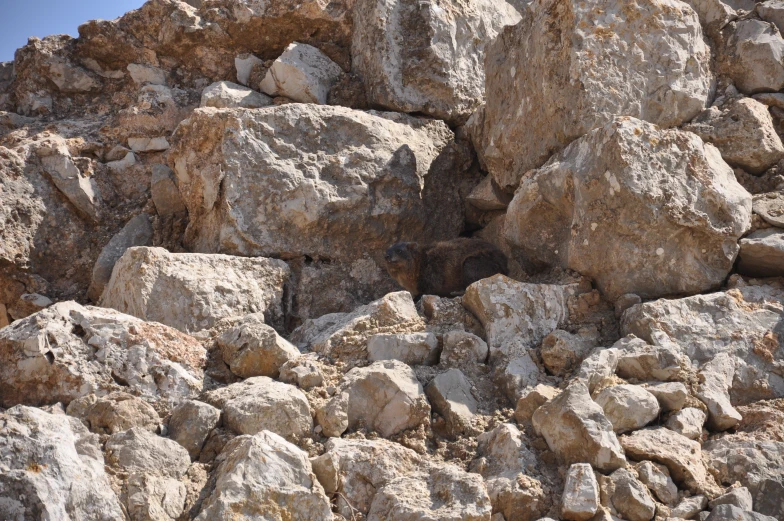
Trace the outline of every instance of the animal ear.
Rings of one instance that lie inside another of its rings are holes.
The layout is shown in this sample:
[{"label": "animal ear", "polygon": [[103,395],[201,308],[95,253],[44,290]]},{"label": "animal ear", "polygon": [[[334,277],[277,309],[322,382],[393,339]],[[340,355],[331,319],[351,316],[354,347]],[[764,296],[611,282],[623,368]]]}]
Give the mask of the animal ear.
[{"label": "animal ear", "polygon": [[418,244],[415,242],[407,242],[406,244],[405,242],[406,249],[410,251],[414,251],[418,248]]}]

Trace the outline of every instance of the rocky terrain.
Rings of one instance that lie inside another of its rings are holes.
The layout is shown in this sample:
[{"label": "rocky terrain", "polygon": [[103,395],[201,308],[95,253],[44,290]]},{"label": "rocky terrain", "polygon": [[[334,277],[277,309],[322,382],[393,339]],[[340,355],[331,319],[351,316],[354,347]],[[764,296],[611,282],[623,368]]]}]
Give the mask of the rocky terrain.
[{"label": "rocky terrain", "polygon": [[[77,36],[33,38],[0,68],[0,521],[784,521],[784,0],[303,0],[152,0],[116,20],[87,22]],[[386,273],[383,252],[398,240],[426,243],[460,237],[481,237],[506,253],[510,271],[471,283],[463,294],[411,296]]]}]

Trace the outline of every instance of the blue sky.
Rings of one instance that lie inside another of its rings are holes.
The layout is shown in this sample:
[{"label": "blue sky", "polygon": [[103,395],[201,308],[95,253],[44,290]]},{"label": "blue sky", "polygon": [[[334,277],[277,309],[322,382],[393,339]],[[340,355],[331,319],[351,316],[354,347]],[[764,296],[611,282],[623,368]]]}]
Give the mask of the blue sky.
[{"label": "blue sky", "polygon": [[77,27],[89,19],[114,19],[128,11],[135,9],[143,5],[144,0],[0,0],[0,62],[12,60],[16,49],[26,44],[28,36],[36,36],[40,38],[53,34],[67,34],[78,36]]}]

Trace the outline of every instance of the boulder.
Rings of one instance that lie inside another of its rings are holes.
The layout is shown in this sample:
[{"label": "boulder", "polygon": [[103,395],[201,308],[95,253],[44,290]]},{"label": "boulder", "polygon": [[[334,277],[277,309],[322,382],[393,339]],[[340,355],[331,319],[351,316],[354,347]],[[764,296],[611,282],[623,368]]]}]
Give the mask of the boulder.
[{"label": "boulder", "polygon": [[124,392],[114,392],[105,396],[97,397],[91,394],[72,401],[67,408],[67,414],[81,419],[92,432],[99,434],[114,434],[136,427],[140,427],[153,432],[159,427],[161,420],[155,409],[147,402]]},{"label": "boulder", "polygon": [[505,235],[522,264],[533,267],[558,266],[575,270],[594,280],[599,290],[611,301],[629,292],[645,298],[674,294],[706,291],[721,284],[731,269],[738,251],[737,240],[750,228],[751,196],[737,183],[733,172],[712,145],[705,144],[694,134],[677,130],[665,130],[633,118],[619,118],[575,141],[522,181],[508,210],[505,226]]},{"label": "boulder", "polygon": [[206,403],[194,400],[189,400],[180,404],[172,410],[168,425],[169,436],[187,450],[192,460],[197,460],[204,444],[213,429],[219,425],[221,414],[220,410]]},{"label": "boulder", "polygon": [[74,302],[61,302],[0,330],[0,407],[9,407],[18,404],[43,405],[61,402],[67,405],[74,399],[93,393],[104,395],[116,391],[131,392],[145,400],[168,407],[201,391],[206,352],[194,338],[160,324],[146,322],[113,310],[82,306]]},{"label": "boulder", "polygon": [[666,505],[672,505],[676,503],[678,499],[678,488],[670,477],[670,473],[666,466],[648,461],[643,461],[636,466],[639,480],[647,486],[655,495],[660,501]]},{"label": "boulder", "polygon": [[88,519],[98,521],[125,521],[125,517],[117,497],[113,492],[104,469],[104,462],[97,436],[91,435],[79,420],[64,415],[50,414],[38,409],[22,406],[17,406],[0,413],[0,496],[0,518],[9,520],[42,519]]},{"label": "boulder", "polygon": [[321,369],[317,363],[309,357],[301,357],[296,359],[288,361],[281,367],[279,379],[283,382],[298,386],[303,389],[308,390],[312,388],[322,386],[324,382],[324,377]]},{"label": "boulder", "polygon": [[516,354],[506,362],[498,362],[493,377],[494,382],[499,389],[503,391],[509,401],[515,403],[532,388],[540,383],[544,374],[535,361],[536,353],[532,350],[527,350],[522,353]]},{"label": "boulder", "polygon": [[562,499],[561,516],[568,521],[586,521],[595,515],[600,503],[599,487],[591,465],[586,463],[577,463],[570,465],[566,478]]},{"label": "boulder", "polygon": [[622,384],[606,388],[599,392],[594,401],[602,407],[607,418],[612,423],[614,431],[620,434],[641,428],[655,420],[659,416],[660,408],[656,397],[643,388],[635,385]]},{"label": "boulder", "polygon": [[204,502],[200,513],[194,521],[231,521],[239,517],[263,519],[285,519],[293,521],[332,521],[333,517],[328,499],[314,473],[306,453],[274,433],[265,430],[253,435],[240,436],[230,441],[221,453],[215,473],[215,486]]},{"label": "boulder", "polygon": [[777,277],[784,276],[784,231],[776,227],[755,231],[740,241],[740,250],[738,272],[745,275],[760,277]]},{"label": "boulder", "polygon": [[774,521],[776,518],[749,511],[745,511],[731,505],[720,505],[712,510],[706,521]]},{"label": "boulder", "polygon": [[425,391],[433,410],[439,414],[445,419],[447,433],[453,437],[457,437],[462,434],[472,434],[476,429],[471,425],[475,415],[478,411],[478,402],[472,392],[472,384],[459,369],[453,368],[438,375],[426,386]]},{"label": "boulder", "polygon": [[641,381],[661,380],[666,381],[678,380],[682,370],[683,356],[678,347],[674,345],[653,346],[641,339],[632,336],[627,336],[616,343],[613,347],[620,349],[616,373],[620,377],[626,379],[635,379]]},{"label": "boulder", "polygon": [[369,103],[402,112],[418,112],[459,125],[466,121],[483,99],[485,82],[485,48],[505,26],[517,23],[521,17],[512,6],[503,0],[479,0],[469,5],[453,1],[432,7],[422,8],[412,0],[397,2],[387,2],[380,0],[361,0],[355,5],[352,50],[352,69],[362,78]]},{"label": "boulder", "polygon": [[117,264],[100,302],[101,306],[110,307],[143,319],[162,323],[185,332],[194,332],[213,327],[221,318],[252,313],[263,313],[266,323],[282,329],[284,317],[283,294],[291,273],[285,262],[276,259],[231,257],[233,256],[184,253],[171,253],[161,248],[138,247],[127,250]]},{"label": "boulder", "polygon": [[614,488],[611,499],[612,504],[624,520],[625,519],[631,521],[650,521],[654,516],[656,512],[656,504],[651,497],[645,485],[635,478],[633,474],[627,469],[618,469],[610,475]]},{"label": "boulder", "polygon": [[265,323],[265,317],[263,313],[254,313],[243,317],[231,327],[224,331],[216,340],[223,360],[229,367],[233,373],[241,378],[248,378],[256,376],[267,376],[273,378],[277,378],[283,365],[299,357],[301,352],[293,345],[282,337],[271,327]]},{"label": "boulder", "polygon": [[543,339],[540,349],[540,355],[545,366],[552,374],[562,376],[577,367],[597,345],[598,337],[595,330],[581,330],[576,335],[563,330],[556,330]]},{"label": "boulder", "polygon": [[127,480],[127,509],[132,521],[162,521],[177,520],[182,513],[186,502],[186,487],[178,480],[149,473],[132,473]]},{"label": "boulder", "polygon": [[774,25],[763,21],[751,18],[742,20],[729,24],[723,32],[726,43],[720,58],[720,62],[725,72],[739,90],[748,95],[763,92],[775,92],[784,88],[784,40]]},{"label": "boulder", "polygon": [[703,426],[708,416],[700,409],[690,407],[681,410],[669,417],[664,425],[668,428],[690,439],[697,440],[701,439]]},{"label": "boulder", "polygon": [[[696,13],[684,3],[670,0],[664,3],[648,0],[632,11],[625,11],[623,2],[548,0],[530,4],[519,24],[505,29],[487,50],[486,106],[479,134],[474,136],[480,156],[498,184],[508,191],[513,191],[527,171],[541,166],[552,155],[591,130],[611,122],[616,115],[638,118],[662,127],[674,127],[690,120],[704,108],[714,89],[710,66],[711,56]],[[662,56],[670,57],[665,71],[656,65]]]},{"label": "boulder", "polygon": [[454,330],[444,334],[442,338],[443,347],[440,356],[439,362],[447,367],[454,366],[468,366],[485,363],[487,359],[489,350],[486,342],[475,334],[466,331]]},{"label": "boulder", "polygon": [[342,75],[342,69],[321,51],[317,47],[293,41],[273,63],[267,71],[260,84],[260,90],[271,96],[283,96],[300,103],[313,103],[325,105],[329,91]]},{"label": "boulder", "polygon": [[753,209],[754,213],[759,215],[766,222],[777,228],[784,228],[784,193],[780,192],[767,192],[767,193],[755,195],[753,199]]},{"label": "boulder", "polygon": [[101,201],[100,192],[95,179],[89,176],[79,168],[73,158],[64,138],[56,134],[50,140],[37,146],[36,150],[44,174],[48,176],[52,183],[73,206],[79,215],[94,223],[98,223],[101,207]]},{"label": "boulder", "polygon": [[530,422],[535,411],[540,407],[557,396],[560,390],[550,386],[542,384],[538,384],[532,389],[527,390],[518,400],[516,406],[514,416],[516,421],[521,424]]},{"label": "boulder", "polygon": [[707,507],[708,503],[706,496],[702,495],[696,495],[691,497],[685,498],[679,502],[677,506],[671,510],[670,517],[689,520],[694,518]]},{"label": "boulder", "polygon": [[753,502],[751,494],[748,488],[744,487],[738,487],[732,489],[728,492],[712,500],[708,504],[708,508],[712,510],[720,505],[727,504],[734,506],[742,510],[751,511],[753,510]]},{"label": "boulder", "polygon": [[677,411],[683,408],[687,401],[690,395],[688,390],[684,384],[679,382],[654,382],[646,385],[645,389],[656,397],[661,408],[662,412]]},{"label": "boulder", "polygon": [[367,342],[368,360],[372,362],[383,360],[398,360],[410,365],[434,365],[438,363],[439,347],[438,339],[433,333],[427,332],[418,333],[380,334],[370,337]]},{"label": "boulder", "polygon": [[537,409],[532,418],[533,425],[537,433],[544,437],[550,449],[566,463],[589,463],[595,468],[602,471],[611,471],[625,465],[626,461],[623,450],[613,430],[613,426],[604,414],[601,407],[592,400],[585,384],[580,380],[575,380],[555,398]]},{"label": "boulder", "polygon": [[166,217],[180,213],[184,213],[186,209],[181,197],[173,171],[165,165],[154,165],[152,169],[151,187],[150,190],[154,205],[159,216]]},{"label": "boulder", "polygon": [[616,370],[621,351],[616,348],[603,348],[601,347],[596,349],[583,361],[577,374],[579,378],[586,382],[587,387],[591,393],[595,390],[596,386],[603,382],[606,378],[614,375]]},{"label": "boulder", "polygon": [[736,370],[736,361],[730,353],[723,352],[718,354],[704,365],[699,374],[700,383],[696,391],[696,396],[706,405],[708,412],[708,427],[716,431],[722,431],[733,427],[739,423],[742,418],[740,414],[733,406],[731,402],[730,393]]},{"label": "boulder", "polygon": [[265,107],[273,104],[272,99],[265,95],[257,92],[249,88],[227,81],[221,81],[212,84],[204,89],[201,95],[200,107],[211,107],[220,109],[227,108],[248,108],[252,109]]},{"label": "boulder", "polygon": [[784,34],[784,2],[781,0],[768,0],[758,4],[756,10],[761,19],[773,24],[778,28],[780,33]]},{"label": "boulder", "polygon": [[309,403],[304,393],[291,385],[275,381],[267,377],[262,376],[250,378],[203,394],[204,402],[223,410],[223,420],[226,427],[239,434],[253,435],[262,431],[270,431],[281,437],[296,441],[311,433],[313,425]]}]

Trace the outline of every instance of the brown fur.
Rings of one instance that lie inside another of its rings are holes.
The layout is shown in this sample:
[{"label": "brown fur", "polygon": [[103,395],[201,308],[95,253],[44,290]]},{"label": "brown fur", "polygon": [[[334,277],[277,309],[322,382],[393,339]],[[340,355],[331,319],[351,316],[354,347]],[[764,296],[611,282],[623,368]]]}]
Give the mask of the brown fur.
[{"label": "brown fur", "polygon": [[441,242],[426,246],[421,246],[416,243],[398,243],[390,247],[386,252],[385,259],[388,272],[402,287],[414,295],[429,294],[447,297],[463,292],[467,286],[478,280],[500,273],[508,275],[507,258],[496,246],[478,239],[459,238],[453,240]]}]

